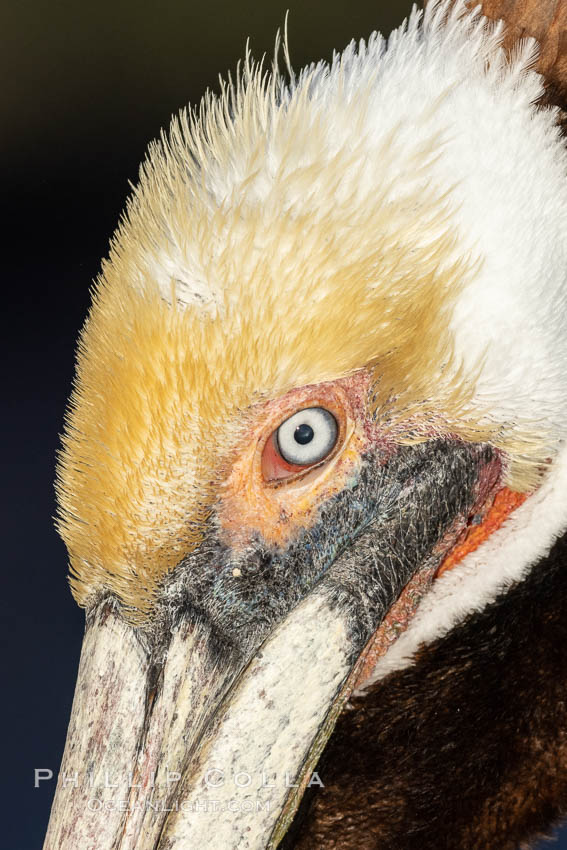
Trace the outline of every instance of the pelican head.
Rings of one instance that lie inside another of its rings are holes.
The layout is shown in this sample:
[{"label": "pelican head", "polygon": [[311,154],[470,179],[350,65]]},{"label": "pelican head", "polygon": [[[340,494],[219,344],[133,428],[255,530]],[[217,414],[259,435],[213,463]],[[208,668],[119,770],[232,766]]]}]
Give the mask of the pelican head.
[{"label": "pelican head", "polygon": [[[316,762],[348,697],[411,659],[418,644],[452,628],[524,572],[562,529],[567,516],[559,485],[567,473],[563,444],[567,427],[565,300],[567,241],[567,162],[552,109],[536,108],[543,84],[533,68],[535,45],[528,40],[509,58],[501,48],[503,29],[457,3],[442,2],[412,16],[387,42],[378,34],[294,75],[291,69],[266,71],[247,57],[234,82],[173,121],[169,133],[152,145],[102,270],[79,345],[76,375],[58,467],[59,529],[69,550],[72,593],[86,612],[86,629],[67,743],[45,848],[52,850],[161,850],[277,847],[307,786],[320,781]],[[514,522],[525,532],[521,555],[503,567],[498,552],[515,545]]]}]

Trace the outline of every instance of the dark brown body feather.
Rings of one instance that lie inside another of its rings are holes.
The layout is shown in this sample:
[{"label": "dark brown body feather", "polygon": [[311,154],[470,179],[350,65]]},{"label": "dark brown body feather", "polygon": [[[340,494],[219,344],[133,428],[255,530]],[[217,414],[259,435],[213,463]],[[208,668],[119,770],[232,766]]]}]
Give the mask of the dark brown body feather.
[{"label": "dark brown body feather", "polygon": [[528,577],[480,613],[470,616],[460,627],[421,650],[413,667],[394,673],[373,688],[367,697],[353,700],[354,708],[343,714],[318,768],[324,786],[305,800],[283,847],[299,850],[366,850],[513,850],[543,832],[567,810],[567,537],[556,543],[549,557],[537,565]]}]

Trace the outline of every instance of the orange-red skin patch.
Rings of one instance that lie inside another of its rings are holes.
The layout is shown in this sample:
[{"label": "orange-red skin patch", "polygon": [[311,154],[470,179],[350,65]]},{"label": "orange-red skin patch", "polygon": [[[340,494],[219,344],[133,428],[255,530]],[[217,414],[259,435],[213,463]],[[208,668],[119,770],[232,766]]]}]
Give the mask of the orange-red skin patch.
[{"label": "orange-red skin patch", "polygon": [[487,504],[483,521],[480,525],[467,527],[437,570],[419,570],[406,586],[366,646],[358,674],[353,684],[353,689],[364,689],[365,684],[371,676],[378,661],[408,626],[422,598],[428,591],[433,583],[439,576],[455,567],[469,553],[476,550],[492,533],[498,529],[509,515],[524,502],[528,494],[515,492],[505,487],[497,492],[491,504]]},{"label": "orange-red skin patch", "polygon": [[527,497],[527,493],[518,493],[505,487],[498,491],[481,524],[474,526],[469,526],[466,530],[463,537],[447,556],[437,571],[435,578],[452,569],[467,555],[475,550],[495,531],[499,528],[512,511],[521,505]]}]

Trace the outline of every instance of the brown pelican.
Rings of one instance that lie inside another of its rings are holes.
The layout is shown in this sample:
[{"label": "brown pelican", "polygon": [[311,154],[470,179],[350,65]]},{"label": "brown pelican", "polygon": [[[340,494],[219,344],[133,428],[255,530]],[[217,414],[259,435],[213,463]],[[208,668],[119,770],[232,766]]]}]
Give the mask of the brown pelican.
[{"label": "brown pelican", "polygon": [[513,848],[535,836],[567,808],[565,575],[561,537],[567,524],[566,363],[567,160],[554,108],[540,107],[544,81],[534,70],[537,46],[529,39],[504,52],[504,29],[463,4],[443,1],[413,15],[386,43],[379,34],[299,73],[266,71],[249,59],[217,98],[208,94],[197,112],[183,113],[150,152],[102,270],[82,337],[59,469],[59,528],[69,549],[73,594],[86,611],[86,630],[66,747],[45,847],[51,850],[159,850],[290,847],[313,848]]}]

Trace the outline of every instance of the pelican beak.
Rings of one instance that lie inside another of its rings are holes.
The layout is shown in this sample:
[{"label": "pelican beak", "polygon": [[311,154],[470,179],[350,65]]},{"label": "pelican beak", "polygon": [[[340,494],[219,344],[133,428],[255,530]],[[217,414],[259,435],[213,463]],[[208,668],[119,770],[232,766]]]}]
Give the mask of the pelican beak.
[{"label": "pelican beak", "polygon": [[[164,664],[157,670],[133,627],[126,625],[110,604],[103,604],[95,611],[87,624],[67,741],[45,848],[109,850],[113,848],[230,847],[245,830],[253,847],[266,847],[287,796],[297,791],[297,779],[322,719],[337,699],[353,661],[343,622],[330,623],[331,611],[324,597],[316,594],[298,606],[242,671],[240,658],[218,647],[204,623],[185,621],[174,631]],[[309,681],[305,700],[296,698]]]},{"label": "pelican beak", "polygon": [[[275,847],[283,836],[356,676],[367,644],[409,582],[431,576],[468,519],[493,488],[501,471],[497,453],[485,446],[440,440],[400,449],[386,464],[369,457],[357,488],[334,496],[321,512],[319,527],[286,554],[274,553],[267,574],[274,586],[262,584],[254,567],[255,552],[249,552],[250,584],[237,583],[236,570],[211,564],[207,582],[205,562],[216,550],[210,545],[189,564],[181,565],[164,597],[150,633],[127,623],[113,601],[102,601],[89,613],[67,742],[45,848],[49,850],[180,850],[184,848]],[[314,539],[329,563],[307,589],[288,575],[313,566]],[[345,515],[350,504],[351,539],[338,544],[333,516]],[[287,575],[290,591],[284,605],[276,582]],[[187,588],[199,565],[201,573],[189,596]],[[355,506],[364,504],[372,510],[359,516]]]}]

